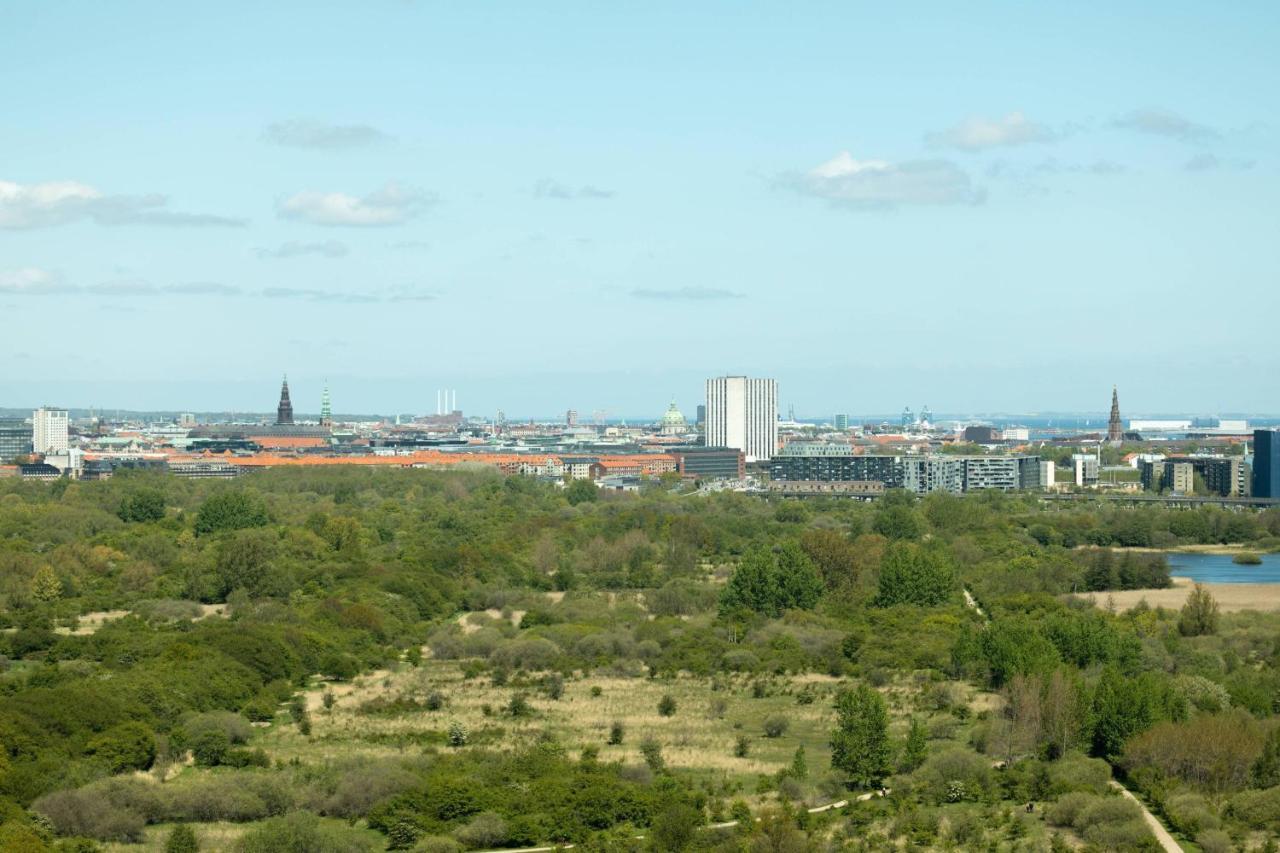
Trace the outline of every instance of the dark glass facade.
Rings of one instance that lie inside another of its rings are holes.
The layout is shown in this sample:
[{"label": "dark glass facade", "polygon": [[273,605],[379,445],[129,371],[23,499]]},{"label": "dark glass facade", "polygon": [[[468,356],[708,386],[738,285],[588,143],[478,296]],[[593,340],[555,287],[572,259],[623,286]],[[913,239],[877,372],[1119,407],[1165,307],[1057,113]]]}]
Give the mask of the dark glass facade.
[{"label": "dark glass facade", "polygon": [[1265,498],[1280,498],[1280,430],[1254,430],[1254,440],[1253,487],[1252,492],[1254,497]]}]

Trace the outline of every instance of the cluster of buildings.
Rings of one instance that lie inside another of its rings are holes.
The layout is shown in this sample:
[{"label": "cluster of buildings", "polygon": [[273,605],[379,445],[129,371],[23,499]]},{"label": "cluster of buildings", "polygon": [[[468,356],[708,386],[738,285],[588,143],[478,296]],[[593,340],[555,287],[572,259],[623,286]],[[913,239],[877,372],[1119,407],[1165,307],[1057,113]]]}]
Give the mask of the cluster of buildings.
[{"label": "cluster of buildings", "polygon": [[[439,391],[433,415],[336,420],[326,385],[317,418],[296,419],[287,379],[282,382],[274,419],[200,418],[188,412],[161,421],[109,423],[101,418],[72,419],[66,409],[43,407],[27,418],[0,418],[0,474],[34,479],[105,478],[121,467],[156,468],[184,477],[227,478],[267,467],[349,465],[425,468],[484,467],[559,483],[588,479],[607,489],[634,490],[645,480],[668,477],[697,482],[703,489],[765,490],[786,495],[836,495],[871,499],[887,489],[903,489],[917,494],[1112,488],[1144,489],[1179,495],[1280,496],[1280,451],[1274,431],[1260,430],[1243,437],[1244,422],[1132,421],[1125,431],[1114,388],[1106,433],[1045,437],[1024,426],[960,425],[944,430],[925,405],[918,416],[906,409],[899,424],[852,424],[842,413],[826,424],[804,423],[780,416],[778,382],[768,378],[721,376],[708,379],[696,418],[691,424],[673,401],[656,420],[644,423],[606,422],[599,411],[586,424],[573,409],[556,422],[512,421],[500,412],[493,418],[468,418],[457,405],[457,391]],[[1223,441],[1253,440],[1254,455],[1205,452],[1128,454],[1121,465],[1102,465],[1104,448],[1114,464],[1121,443],[1145,440],[1152,447],[1184,432]],[[1067,460],[1061,451],[1046,455],[1048,445],[1073,450],[1066,468],[1042,456]]]}]

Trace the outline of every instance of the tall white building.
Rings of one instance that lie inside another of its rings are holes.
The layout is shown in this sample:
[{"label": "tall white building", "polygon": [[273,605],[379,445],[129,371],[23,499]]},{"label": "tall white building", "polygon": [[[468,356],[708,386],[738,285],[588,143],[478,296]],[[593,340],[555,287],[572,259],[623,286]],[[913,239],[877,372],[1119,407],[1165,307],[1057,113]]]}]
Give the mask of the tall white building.
[{"label": "tall white building", "polygon": [[67,411],[44,408],[33,411],[33,451],[38,454],[54,454],[65,453],[69,450],[68,431],[69,420]]},{"label": "tall white building", "polygon": [[743,450],[746,461],[769,461],[776,451],[778,410],[777,381],[772,379],[753,379],[742,376],[725,376],[706,380],[706,445],[710,447],[725,447]]}]

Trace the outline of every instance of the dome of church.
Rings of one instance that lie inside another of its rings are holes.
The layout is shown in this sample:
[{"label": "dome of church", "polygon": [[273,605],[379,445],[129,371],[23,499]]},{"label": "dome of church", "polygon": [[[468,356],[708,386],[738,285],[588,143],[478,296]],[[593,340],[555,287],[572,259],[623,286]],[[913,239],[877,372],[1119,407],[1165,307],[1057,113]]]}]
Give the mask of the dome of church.
[{"label": "dome of church", "polygon": [[684,416],[677,407],[673,400],[662,417],[661,422],[662,432],[677,432],[684,431],[687,426],[687,422]]}]

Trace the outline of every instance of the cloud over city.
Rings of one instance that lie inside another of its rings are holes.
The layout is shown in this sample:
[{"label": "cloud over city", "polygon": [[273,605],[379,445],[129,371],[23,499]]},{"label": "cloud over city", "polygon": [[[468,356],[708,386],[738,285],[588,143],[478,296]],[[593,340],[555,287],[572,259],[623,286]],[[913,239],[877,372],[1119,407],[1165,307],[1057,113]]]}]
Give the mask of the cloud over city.
[{"label": "cloud over city", "polygon": [[927,134],[924,141],[932,147],[947,147],[971,152],[1000,147],[1052,141],[1058,136],[1046,126],[1029,120],[1021,111],[1015,111],[999,119],[972,117],[944,131]]},{"label": "cloud over city", "polygon": [[974,186],[967,172],[948,160],[912,160],[895,163],[883,160],[856,160],[847,150],[805,173],[784,176],[779,183],[801,194],[823,199],[837,206],[863,210],[882,210],[911,205],[970,205],[982,203],[986,195]]},{"label": "cloud over city", "polygon": [[283,199],[277,204],[277,213],[283,219],[323,226],[379,227],[403,224],[418,216],[438,200],[433,194],[411,189],[392,182],[376,191],[362,197],[340,192],[303,191]]},{"label": "cloud over city", "polygon": [[0,229],[20,230],[56,226],[85,221],[105,226],[143,225],[185,227],[242,227],[247,222],[241,218],[170,210],[167,196],[155,193],[139,195],[108,194],[90,185],[75,181],[55,181],[27,184],[0,180]]},{"label": "cloud over city", "polygon": [[298,118],[270,124],[263,132],[263,140],[272,144],[289,147],[323,150],[344,150],[371,146],[390,140],[389,136],[376,128],[363,124],[344,125],[330,124],[315,120]]}]

